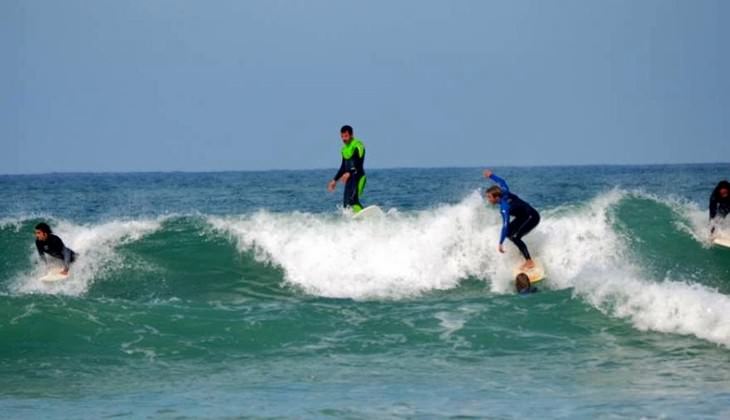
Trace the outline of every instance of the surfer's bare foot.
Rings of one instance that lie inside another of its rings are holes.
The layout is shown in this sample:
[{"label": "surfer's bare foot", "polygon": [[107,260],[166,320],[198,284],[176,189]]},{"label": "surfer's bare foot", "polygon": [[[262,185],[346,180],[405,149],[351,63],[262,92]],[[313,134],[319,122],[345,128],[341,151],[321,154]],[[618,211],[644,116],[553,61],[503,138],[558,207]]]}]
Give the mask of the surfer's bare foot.
[{"label": "surfer's bare foot", "polygon": [[529,270],[535,267],[535,263],[531,260],[527,260],[520,268],[520,269],[525,270]]}]

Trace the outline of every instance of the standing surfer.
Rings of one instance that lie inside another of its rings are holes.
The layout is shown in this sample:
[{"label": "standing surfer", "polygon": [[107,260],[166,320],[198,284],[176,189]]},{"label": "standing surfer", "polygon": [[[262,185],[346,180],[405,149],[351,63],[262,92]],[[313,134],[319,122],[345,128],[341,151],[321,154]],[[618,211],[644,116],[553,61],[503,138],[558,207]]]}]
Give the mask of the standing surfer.
[{"label": "standing surfer", "polygon": [[344,125],[340,131],[343,146],[341,150],[342,160],[341,165],[335,176],[328,184],[327,188],[329,192],[334,191],[338,181],[344,182],[345,186],[343,201],[344,208],[351,208],[356,214],[364,208],[359,199],[363,192],[366,182],[366,176],[364,170],[365,148],[363,143],[358,139],[353,136],[353,131],[352,127],[348,125]]},{"label": "standing surfer", "polygon": [[[530,270],[536,266],[530,255],[527,247],[522,238],[538,225],[540,218],[539,213],[530,205],[511,192],[505,180],[495,175],[490,169],[484,170],[484,177],[488,178],[498,184],[498,186],[492,186],[487,189],[485,195],[488,202],[494,205],[499,204],[502,217],[502,226],[498,248],[500,253],[504,253],[503,242],[508,237],[517,247],[525,259],[525,263],[520,266],[520,270]],[[514,219],[510,221],[510,217],[514,217]]]}]

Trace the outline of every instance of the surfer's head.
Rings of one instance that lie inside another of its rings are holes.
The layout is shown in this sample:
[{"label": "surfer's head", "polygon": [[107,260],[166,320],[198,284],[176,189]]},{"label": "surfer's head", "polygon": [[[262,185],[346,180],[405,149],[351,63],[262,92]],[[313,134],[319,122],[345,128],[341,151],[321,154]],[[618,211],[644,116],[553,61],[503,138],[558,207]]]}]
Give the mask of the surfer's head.
[{"label": "surfer's head", "polygon": [[517,293],[521,294],[524,293],[529,293],[531,285],[529,278],[526,273],[519,273],[515,279],[515,285]]},{"label": "surfer's head", "polygon": [[43,222],[41,222],[35,226],[35,236],[37,240],[43,241],[47,240],[48,236],[52,233],[52,231],[49,225]]},{"label": "surfer's head", "polygon": [[730,194],[730,183],[726,180],[724,180],[719,182],[716,188],[717,193],[719,197],[723,198],[727,198]]},{"label": "surfer's head", "polygon": [[500,187],[498,186],[492,186],[487,189],[485,193],[485,197],[489,203],[493,204],[497,204],[500,200],[502,195],[502,191]]},{"label": "surfer's head", "polygon": [[352,127],[348,125],[343,125],[340,130],[341,136],[343,143],[348,144],[351,140],[353,136],[353,131]]}]

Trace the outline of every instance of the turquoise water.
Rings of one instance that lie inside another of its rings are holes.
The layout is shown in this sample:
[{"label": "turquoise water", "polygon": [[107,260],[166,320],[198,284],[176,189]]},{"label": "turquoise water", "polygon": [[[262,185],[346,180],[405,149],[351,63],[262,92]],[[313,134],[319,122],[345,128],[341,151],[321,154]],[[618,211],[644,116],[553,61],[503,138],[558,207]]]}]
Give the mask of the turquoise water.
[{"label": "turquoise water", "polygon": [[[306,417],[425,417],[458,416],[600,418],[730,418],[730,250],[708,246],[706,202],[717,180],[730,176],[730,164],[684,166],[500,168],[513,190],[538,208],[544,219],[526,241],[549,273],[539,293],[526,297],[512,294],[511,268],[520,258],[511,244],[506,255],[496,253],[500,215],[481,200],[477,190],[486,185],[478,168],[370,170],[366,202],[379,204],[388,212],[384,220],[352,221],[337,208],[342,193],[326,194],[324,185],[334,171],[0,176],[0,392],[0,413],[9,418],[35,418],[291,416]],[[34,255],[33,225],[48,220],[65,242],[82,255],[67,282],[49,286],[36,280],[43,270]]]}]

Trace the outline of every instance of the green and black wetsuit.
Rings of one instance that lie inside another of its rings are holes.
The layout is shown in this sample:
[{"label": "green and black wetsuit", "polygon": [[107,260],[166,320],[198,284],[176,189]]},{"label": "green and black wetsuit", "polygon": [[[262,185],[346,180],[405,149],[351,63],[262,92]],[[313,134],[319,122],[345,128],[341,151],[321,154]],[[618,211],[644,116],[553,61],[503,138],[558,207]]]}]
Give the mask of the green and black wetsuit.
[{"label": "green and black wetsuit", "polygon": [[343,202],[344,207],[351,207],[355,212],[359,212],[363,207],[359,200],[365,187],[366,181],[366,176],[364,170],[365,148],[363,143],[358,139],[352,138],[350,142],[342,147],[341,153],[342,155],[342,162],[339,170],[333,179],[337,181],[346,173],[351,174],[345,186]]}]

